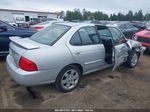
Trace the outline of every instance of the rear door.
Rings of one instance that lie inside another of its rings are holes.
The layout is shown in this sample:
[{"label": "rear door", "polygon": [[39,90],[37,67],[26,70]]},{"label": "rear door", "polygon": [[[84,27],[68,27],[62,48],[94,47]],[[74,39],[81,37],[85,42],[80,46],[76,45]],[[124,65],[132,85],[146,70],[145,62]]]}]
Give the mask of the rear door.
[{"label": "rear door", "polygon": [[89,70],[89,72],[93,70],[93,71],[100,68],[100,67],[104,66],[105,60],[104,62],[105,54],[105,50],[103,44],[101,42],[100,38],[97,33],[95,27],[89,26],[91,27],[84,27],[78,30],[72,37],[70,41],[70,43],[69,48],[75,60],[79,63],[83,65],[85,71],[88,72]]},{"label": "rear door", "polygon": [[128,53],[128,47],[126,43],[125,44],[126,40],[124,36],[118,29],[112,27],[110,28],[109,28],[111,32],[113,38],[114,46],[114,62],[115,62],[113,70],[114,70],[126,61],[127,61]]}]

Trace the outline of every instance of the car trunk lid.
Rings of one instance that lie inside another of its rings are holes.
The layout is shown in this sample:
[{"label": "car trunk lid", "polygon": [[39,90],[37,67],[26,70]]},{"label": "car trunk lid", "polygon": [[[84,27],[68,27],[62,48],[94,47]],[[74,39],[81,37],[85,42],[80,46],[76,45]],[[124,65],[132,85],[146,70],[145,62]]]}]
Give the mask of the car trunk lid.
[{"label": "car trunk lid", "polygon": [[[20,45],[18,46],[25,48],[23,49],[33,50],[31,49],[36,49],[41,48],[39,46],[32,44],[35,42],[32,42],[27,38],[15,37],[10,37],[10,40],[15,44]],[[28,42],[30,41],[30,43]]]},{"label": "car trunk lid", "polygon": [[40,44],[38,45],[39,44],[33,41],[28,38],[14,37],[10,37],[11,42],[9,46],[10,46],[9,51],[9,55],[14,64],[18,67],[19,67],[19,61],[21,56],[23,56],[23,55],[26,51],[31,50],[39,49],[40,48]]}]

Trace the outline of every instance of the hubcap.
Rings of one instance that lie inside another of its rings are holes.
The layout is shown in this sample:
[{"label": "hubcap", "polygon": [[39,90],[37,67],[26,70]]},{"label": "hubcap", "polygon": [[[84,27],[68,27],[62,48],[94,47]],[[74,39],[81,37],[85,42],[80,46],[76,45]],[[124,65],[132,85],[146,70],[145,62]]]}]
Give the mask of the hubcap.
[{"label": "hubcap", "polygon": [[132,57],[131,61],[131,65],[134,66],[137,64],[137,60],[138,60],[137,54],[134,54]]},{"label": "hubcap", "polygon": [[61,84],[64,89],[68,90],[74,88],[77,84],[79,80],[79,75],[77,71],[72,69],[70,70],[69,70],[63,74],[61,81]]}]

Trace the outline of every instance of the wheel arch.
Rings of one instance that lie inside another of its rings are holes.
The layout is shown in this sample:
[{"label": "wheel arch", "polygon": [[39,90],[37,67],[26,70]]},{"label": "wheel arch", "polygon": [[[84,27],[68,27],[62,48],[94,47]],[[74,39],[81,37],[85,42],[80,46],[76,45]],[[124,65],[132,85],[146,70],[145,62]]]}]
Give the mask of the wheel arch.
[{"label": "wheel arch", "polygon": [[76,66],[81,70],[81,74],[83,74],[83,68],[81,64],[77,63],[72,63],[67,65],[60,70],[62,70],[67,67],[72,65]]},{"label": "wheel arch", "polygon": [[74,63],[70,65],[75,65],[76,66],[81,70],[81,74],[83,74],[83,69],[82,65],[81,65],[77,63]]}]

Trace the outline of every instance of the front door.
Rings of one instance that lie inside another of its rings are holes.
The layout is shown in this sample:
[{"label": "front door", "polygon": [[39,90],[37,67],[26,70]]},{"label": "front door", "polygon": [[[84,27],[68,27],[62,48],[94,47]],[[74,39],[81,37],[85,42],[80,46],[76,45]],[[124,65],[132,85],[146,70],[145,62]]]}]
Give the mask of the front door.
[{"label": "front door", "polygon": [[114,66],[113,70],[114,70],[126,61],[127,61],[128,53],[128,47],[126,43],[125,44],[126,40],[124,36],[118,29],[111,27],[113,28],[110,28],[111,33],[113,38],[114,46]]}]

